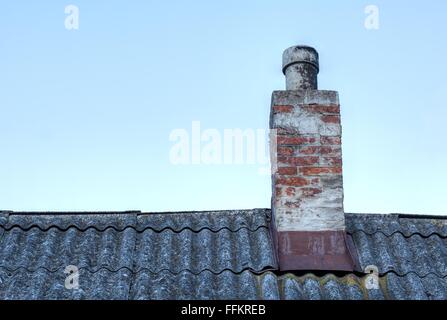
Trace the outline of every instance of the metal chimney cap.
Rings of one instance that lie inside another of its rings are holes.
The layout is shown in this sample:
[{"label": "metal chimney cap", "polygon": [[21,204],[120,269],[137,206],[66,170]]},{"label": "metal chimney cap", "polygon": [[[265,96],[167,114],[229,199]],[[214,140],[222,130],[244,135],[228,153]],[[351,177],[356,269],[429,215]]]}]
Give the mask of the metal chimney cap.
[{"label": "metal chimney cap", "polygon": [[317,51],[313,47],[302,45],[297,46],[293,46],[285,50],[283,54],[283,73],[286,74],[286,69],[295,64],[310,64],[314,66],[319,73],[319,55]]}]

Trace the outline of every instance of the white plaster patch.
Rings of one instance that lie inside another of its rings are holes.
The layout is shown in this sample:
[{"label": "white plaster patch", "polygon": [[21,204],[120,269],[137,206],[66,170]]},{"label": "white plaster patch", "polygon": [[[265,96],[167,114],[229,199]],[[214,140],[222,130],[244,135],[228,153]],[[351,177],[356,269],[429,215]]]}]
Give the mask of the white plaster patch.
[{"label": "white plaster patch", "polygon": [[272,105],[294,105],[296,106],[304,104],[334,105],[339,105],[339,96],[337,91],[315,90],[295,90],[291,91],[274,91],[272,97]]},{"label": "white plaster patch", "polygon": [[309,208],[285,209],[275,208],[275,220],[278,232],[279,231],[345,231],[345,216],[342,208]]},{"label": "white plaster patch", "polygon": [[341,136],[341,125],[339,124],[331,124],[320,121],[319,129],[319,133],[324,136]]},{"label": "white plaster patch", "polygon": [[320,118],[313,116],[309,116],[303,113],[299,113],[287,114],[281,113],[274,116],[274,127],[288,128],[292,128],[297,131],[298,134],[318,134],[320,130],[321,124]]}]

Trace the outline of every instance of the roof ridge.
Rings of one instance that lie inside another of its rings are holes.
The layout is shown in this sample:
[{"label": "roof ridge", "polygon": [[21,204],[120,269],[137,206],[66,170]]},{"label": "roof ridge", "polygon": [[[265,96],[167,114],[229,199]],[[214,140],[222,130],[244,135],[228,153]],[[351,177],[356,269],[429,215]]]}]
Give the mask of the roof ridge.
[{"label": "roof ridge", "polygon": [[447,214],[445,215],[434,215],[412,214],[390,213],[389,214],[377,213],[379,214],[371,213],[345,213],[345,216],[349,218],[371,218],[375,217],[379,218],[396,219],[405,219],[428,220],[447,220]]},{"label": "roof ridge", "polygon": [[116,211],[16,211],[0,210],[0,214],[15,215],[19,215],[24,216],[28,215],[32,216],[51,215],[63,216],[66,215],[77,215],[81,216],[90,215],[113,215],[134,214],[138,214],[142,212],[138,210]]},{"label": "roof ridge", "polygon": [[54,215],[58,216],[69,215],[115,215],[129,214],[146,215],[159,215],[164,214],[168,215],[173,214],[190,214],[194,213],[201,214],[226,213],[238,213],[249,212],[270,211],[270,208],[254,208],[250,209],[236,209],[214,210],[202,210],[198,211],[194,210],[188,211],[187,210],[181,211],[171,211],[149,212],[138,210],[111,211],[105,211],[101,210],[97,211],[22,211],[4,210],[0,210],[0,214],[13,215],[37,215]]},{"label": "roof ridge", "polygon": [[70,229],[76,229],[81,232],[84,232],[90,229],[94,229],[98,232],[104,232],[108,230],[108,229],[112,229],[117,232],[123,232],[128,229],[132,229],[139,233],[143,233],[148,230],[151,230],[157,233],[161,233],[167,231],[171,231],[174,233],[181,233],[184,231],[188,230],[194,233],[199,233],[205,230],[207,230],[213,233],[218,233],[222,231],[226,230],[232,233],[236,233],[242,230],[246,230],[253,233],[263,228],[268,228],[268,225],[260,225],[255,228],[251,228],[248,226],[241,226],[237,228],[231,228],[227,226],[222,227],[214,229],[210,227],[203,227],[195,229],[196,228],[188,227],[176,228],[167,226],[162,228],[157,228],[150,226],[146,226],[142,228],[138,228],[137,226],[128,225],[122,228],[118,228],[114,226],[107,226],[103,228],[99,228],[94,225],[90,225],[84,228],[71,224],[63,228],[55,224],[49,225],[44,228],[36,224],[32,224],[26,227],[24,227],[18,224],[14,224],[9,226],[4,226],[0,225],[0,228],[7,231],[11,231],[12,229],[17,228],[23,231],[29,231],[36,228],[43,232],[47,232],[51,229],[57,229],[62,232],[66,232]]},{"label": "roof ridge", "polygon": [[393,237],[398,234],[401,234],[404,238],[409,239],[415,236],[419,236],[424,239],[427,239],[431,237],[437,236],[442,239],[447,239],[447,235],[443,235],[437,232],[433,232],[425,234],[418,232],[407,233],[399,230],[389,233],[386,232],[381,230],[377,230],[373,232],[369,232],[363,229],[356,229],[358,230],[348,231],[348,234],[352,235],[356,233],[364,233],[365,235],[372,236],[378,234],[382,234],[386,237],[389,238]]},{"label": "roof ridge", "polygon": [[[227,272],[238,275],[248,272],[260,276],[268,272],[272,273],[276,270],[274,266],[265,266],[259,269],[255,269],[252,267],[245,267],[238,269],[224,268],[220,270],[215,270],[208,268],[204,268],[195,272],[190,269],[183,269],[175,271],[168,268],[163,268],[156,270],[152,270],[146,267],[139,268],[135,270],[127,266],[121,266],[115,269],[105,266],[101,266],[94,268],[84,266],[77,269],[80,271],[86,271],[92,274],[95,274],[105,270],[111,273],[117,273],[123,270],[127,270],[133,274],[136,275],[147,272],[156,275],[164,273],[169,273],[173,275],[180,275],[183,273],[188,273],[197,276],[207,272],[217,276]],[[0,265],[0,270],[2,269],[12,273],[16,273],[22,270],[28,273],[35,273],[40,271],[44,271],[52,274],[60,272],[64,270],[64,268],[60,267],[53,269],[41,266],[31,269],[24,266],[19,266],[13,269]]]}]

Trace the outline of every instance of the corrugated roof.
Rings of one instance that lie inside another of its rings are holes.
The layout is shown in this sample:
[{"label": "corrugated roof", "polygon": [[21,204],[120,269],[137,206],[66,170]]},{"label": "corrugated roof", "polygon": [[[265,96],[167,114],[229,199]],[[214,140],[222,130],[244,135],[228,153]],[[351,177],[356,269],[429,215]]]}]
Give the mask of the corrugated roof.
[{"label": "corrugated roof", "polygon": [[45,231],[51,228],[56,228],[60,230],[66,230],[72,226],[83,232],[89,228],[93,228],[100,231],[110,228],[120,231],[130,227],[140,232],[149,229],[159,232],[164,231],[167,229],[177,232],[187,229],[197,232],[206,229],[216,232],[225,229],[235,232],[242,228],[247,228],[254,230],[263,227],[268,227],[267,220],[271,210],[261,209],[249,210],[215,211],[207,212],[142,213],[137,211],[111,213],[113,212],[72,213],[68,212],[64,213],[12,212],[5,212],[0,215],[0,225],[7,229],[10,229],[16,226],[26,230],[35,227]]},{"label": "corrugated roof", "polygon": [[142,271],[135,274],[126,269],[111,271],[102,269],[94,273],[84,270],[80,271],[79,290],[68,290],[64,288],[65,275],[62,271],[53,273],[43,269],[32,272],[22,269],[11,273],[0,268],[0,299],[115,299],[124,300],[131,299],[146,300],[183,299],[187,300],[202,299],[238,299],[256,300],[265,299],[276,300],[280,299],[299,300],[357,300],[372,299],[376,300],[393,299],[436,299],[440,300],[447,299],[447,280],[431,275],[422,278],[413,273],[402,277],[391,273],[381,278],[379,289],[369,290],[365,288],[364,279],[351,274],[341,278],[330,274],[320,277],[311,274],[299,277],[289,274],[282,276],[278,276],[271,272],[266,272],[260,275],[247,271],[237,274],[227,270],[217,275],[206,270],[197,275],[186,271],[176,274],[164,271],[155,274],[148,271]]},{"label": "corrugated roof", "polygon": [[[447,299],[447,233],[446,220],[433,218],[425,219],[399,215],[346,215],[348,232],[354,240],[362,269],[369,265],[377,265],[381,275],[379,290],[367,290],[361,274],[349,274],[340,278],[330,274],[319,276],[310,274],[298,277],[292,274],[280,275],[274,271],[276,266],[269,230],[270,210],[243,210],[235,211],[148,214],[139,212],[82,214],[18,213],[0,212],[0,299]],[[74,265],[80,268],[80,290],[67,290],[64,285],[66,277],[64,270],[67,265]]]},{"label": "corrugated roof", "polygon": [[144,269],[154,273],[166,270],[175,274],[184,271],[189,271],[196,274],[206,270],[217,273],[227,270],[238,272],[249,270],[256,272],[276,268],[267,222],[267,210],[165,214],[93,214],[74,215],[10,214],[9,219],[0,227],[4,232],[0,239],[0,266],[11,271],[21,268],[32,271],[44,268],[53,273],[71,265],[94,272],[102,268],[114,271],[126,268],[134,273]]},{"label": "corrugated roof", "polygon": [[352,236],[356,246],[361,266],[363,270],[369,265],[376,265],[380,273],[385,274],[392,271],[401,276],[414,273],[420,277],[424,277],[431,274],[441,277],[447,277],[447,220],[441,217],[439,219],[411,218],[399,215],[351,215],[346,218],[348,231]]},{"label": "corrugated roof", "polygon": [[347,229],[352,233],[362,231],[368,235],[372,235],[379,232],[387,236],[391,236],[396,233],[400,233],[406,237],[410,237],[417,234],[424,237],[428,237],[436,234],[442,237],[447,237],[447,218],[442,216],[435,218],[433,217],[427,218],[423,216],[400,215],[396,214],[384,215],[360,214],[347,214]]}]

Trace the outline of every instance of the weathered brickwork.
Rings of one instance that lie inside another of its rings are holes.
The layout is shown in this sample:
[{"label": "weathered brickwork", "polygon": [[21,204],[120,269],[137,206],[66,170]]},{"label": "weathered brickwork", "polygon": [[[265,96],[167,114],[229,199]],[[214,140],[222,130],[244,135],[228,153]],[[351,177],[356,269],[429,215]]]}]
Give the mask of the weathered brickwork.
[{"label": "weathered brickwork", "polygon": [[342,165],[340,109],[337,92],[313,90],[296,90],[292,91],[278,91],[273,93],[271,113],[271,128],[276,130],[276,164],[272,182],[275,190],[273,196],[273,204],[276,226],[278,231],[342,231],[345,227],[343,207]]},{"label": "weathered brickwork", "polygon": [[337,92],[318,90],[319,55],[316,50],[307,46],[296,46],[286,49],[283,55],[283,72],[286,77],[286,91],[274,91],[272,98],[270,124],[271,129],[272,181],[273,186],[272,199],[272,237],[277,253],[280,271],[303,270],[328,270],[353,271],[356,267],[356,258],[351,254],[352,250],[351,242],[345,230],[345,220],[343,206],[342,162],[340,105]]}]

